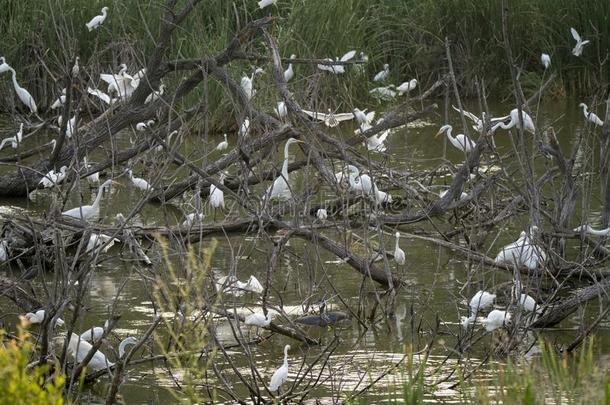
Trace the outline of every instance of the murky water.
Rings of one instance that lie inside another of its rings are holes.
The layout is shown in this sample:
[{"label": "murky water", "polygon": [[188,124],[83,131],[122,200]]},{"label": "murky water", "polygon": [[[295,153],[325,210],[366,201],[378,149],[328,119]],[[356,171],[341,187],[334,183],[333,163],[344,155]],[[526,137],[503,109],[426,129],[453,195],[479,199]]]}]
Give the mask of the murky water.
[{"label": "murky water", "polygon": [[[354,318],[333,329],[304,328],[314,337],[322,339],[323,345],[310,347],[277,335],[249,347],[259,372],[266,381],[281,363],[283,346],[290,343],[291,381],[302,376],[301,362],[309,363],[328,345],[336,348],[321,372],[322,385],[312,396],[322,398],[339,395],[344,398],[363,389],[403,359],[409,348],[416,352],[423,349],[431,338],[437,316],[440,323],[439,333],[427,364],[429,371],[440,369],[433,379],[439,382],[455,365],[455,357],[445,361],[456,343],[453,334],[459,333],[459,317],[466,314],[466,299],[480,286],[488,289],[512,278],[509,274],[470,263],[461,255],[425,241],[404,237],[400,242],[407,255],[407,264],[399,269],[392,260],[388,263],[396,274],[408,282],[408,287],[401,289],[397,298],[396,317],[383,320],[383,312],[378,311],[376,325],[364,330]],[[276,306],[282,305],[285,312],[295,314],[314,302],[326,297],[335,308],[345,310],[346,303],[353,312],[358,312],[362,277],[353,269],[322,249],[293,238],[284,250],[273,278],[270,302]],[[132,261],[127,248],[118,245],[104,255],[94,272],[83,328],[103,324],[116,296],[116,312],[122,315],[116,336],[141,335],[150,323],[154,312],[152,280],[166,270],[160,250],[154,247],[148,251],[155,264],[152,268],[141,267]],[[441,138],[432,137],[443,122],[435,117],[430,125],[414,126],[396,131],[391,135],[387,155],[373,155],[372,159],[385,161],[388,166],[404,171],[437,168],[446,160],[457,165],[464,156]],[[207,238],[197,245],[197,255],[214,240],[218,242],[211,260],[212,271],[218,276],[234,272],[241,281],[253,275],[264,281],[273,244],[264,238],[227,235]],[[167,373],[164,363],[146,363],[131,368],[120,391],[127,404],[174,402],[175,379],[180,379],[181,370],[172,368],[172,374]],[[568,151],[583,129],[584,120],[575,102],[543,105],[538,114],[538,126],[554,125],[564,149]],[[143,195],[130,187],[125,176],[118,177],[124,168],[116,168],[107,172],[126,187],[117,187],[102,204],[102,222],[111,224],[118,211],[127,215]],[[181,223],[185,213],[192,212],[191,200],[175,200],[170,208],[149,204],[134,218],[134,223],[149,226]],[[405,369],[399,368],[391,372],[364,394],[365,401],[395,401],[392,387],[406,377]],[[40,216],[44,215],[52,199],[50,192],[41,192],[34,203],[25,199],[4,200],[2,210],[17,210]],[[527,212],[509,221],[487,254],[492,257],[506,243],[514,240],[527,223]],[[591,205],[575,210],[574,226],[578,225],[582,215],[595,224],[599,209],[599,185],[592,174]],[[430,389],[427,395],[430,401],[451,402],[457,398],[457,391],[448,388],[459,378],[455,375]],[[235,297],[226,296],[223,301],[228,308],[255,308],[260,304],[254,295]],[[224,321],[217,324],[218,341],[229,344],[235,341],[231,327]],[[513,150],[508,132],[500,131],[495,138],[498,150],[503,155]],[[246,359],[239,347],[230,356],[236,367],[247,376],[251,375]],[[483,358],[493,343],[488,338],[475,346],[469,358],[476,364],[478,355]],[[235,383],[234,389],[243,394],[248,393],[220,355],[217,365],[227,367],[225,377]],[[368,316],[375,301],[374,286],[366,284],[363,309]],[[607,321],[600,326],[598,345],[605,351],[610,351]],[[439,229],[450,231],[454,222],[450,214],[431,220]],[[577,331],[547,332],[558,342],[569,342]],[[407,233],[432,229],[429,223],[422,222],[400,228]],[[135,174],[147,178],[152,169],[140,161],[133,163]],[[90,390],[94,400],[105,393],[106,380],[102,380]],[[452,181],[450,176],[439,176],[435,182],[437,193]],[[228,198],[227,217],[239,216],[240,208]],[[581,323],[577,314],[561,325],[573,330]],[[92,199],[96,191],[83,184],[82,197],[85,202]],[[224,216],[207,209],[204,223],[219,220]],[[375,231],[356,228],[353,233],[379,239]],[[544,173],[546,163],[540,156],[535,163],[538,176]],[[186,152],[201,141],[187,138],[181,151]],[[3,311],[5,324],[14,323],[17,314]],[[495,115],[506,115],[511,108],[493,105]],[[491,377],[484,367],[476,376],[482,383]],[[461,129],[460,116],[451,112],[451,124]],[[13,132],[12,125],[5,120],[0,126],[0,132]],[[79,193],[73,193],[68,208],[79,204]],[[392,251],[394,238],[386,234],[385,247]],[[126,132],[118,145],[127,145],[132,134]],[[52,137],[42,135],[35,140],[41,143],[48,142]],[[90,157],[95,161],[106,155],[101,151]],[[297,189],[305,180],[300,176],[295,182]],[[243,329],[245,336],[254,337],[255,332]],[[214,151],[207,159],[216,159],[221,155]],[[2,305],[14,312],[14,307],[1,300]],[[261,194],[264,186],[257,186],[252,191]],[[159,353],[159,348],[153,346],[145,351]],[[170,256],[176,264],[182,263],[180,257]],[[353,129],[349,124],[341,128],[348,133]],[[395,196],[405,195],[402,191],[390,191]],[[464,283],[469,280],[473,283],[463,291]],[[314,376],[322,366],[318,363],[314,368]],[[281,324],[287,322],[279,316],[275,321]],[[589,172],[596,173],[596,166],[592,164]],[[233,134],[229,139],[230,145],[235,145]],[[107,354],[112,349],[102,346]],[[588,139],[592,148],[595,139]],[[323,200],[323,189],[318,197]]]}]

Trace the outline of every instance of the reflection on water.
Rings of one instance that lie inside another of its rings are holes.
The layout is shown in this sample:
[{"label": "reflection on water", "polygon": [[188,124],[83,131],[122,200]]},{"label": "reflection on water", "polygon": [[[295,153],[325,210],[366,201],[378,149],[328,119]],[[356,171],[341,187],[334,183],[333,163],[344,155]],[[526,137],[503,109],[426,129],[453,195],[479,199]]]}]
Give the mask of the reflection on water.
[{"label": "reflection on water", "polygon": [[[315,393],[321,399],[356,392],[379,378],[375,386],[365,394],[367,399],[376,403],[402,400],[388,397],[391,388],[402,383],[407,377],[402,367],[394,367],[404,359],[406,346],[420,351],[427,343],[438,316],[442,326],[457,335],[460,331],[459,318],[467,312],[467,296],[478,288],[486,288],[510,279],[510,275],[473,265],[459,254],[426,242],[406,237],[400,242],[407,255],[407,264],[401,269],[389,264],[409,285],[398,293],[394,317],[385,319],[382,312],[371,313],[375,295],[368,285],[363,303],[359,298],[362,285],[362,277],[342,261],[322,249],[297,239],[291,240],[286,246],[275,270],[270,302],[279,306],[280,293],[283,313],[293,319],[302,315],[325,297],[337,310],[345,310],[337,292],[355,313],[376,317],[375,327],[364,330],[354,318],[334,329],[304,327],[306,331],[326,344],[337,344],[336,350],[326,361],[316,364],[310,371],[310,376],[320,375],[321,386]],[[115,332],[117,336],[140,335],[147,328],[157,310],[151,303],[153,299],[150,280],[165,271],[160,250],[153,247],[148,253],[156,264],[150,269],[139,268],[130,258],[127,247],[117,245],[111,249],[92,274],[83,328],[103,324],[115,299],[122,317]],[[458,165],[464,156],[440,138],[433,137],[441,123],[430,126],[416,126],[396,131],[389,137],[388,154],[377,156],[399,171],[436,170],[445,161]],[[244,236],[215,236],[218,244],[211,263],[215,278],[232,274],[245,281],[251,274],[264,281],[269,262],[271,243],[258,235]],[[170,375],[160,364],[142,364],[131,370],[121,391],[127,403],[174,401],[170,392],[183,377],[183,370],[173,368]],[[314,359],[321,348],[309,347],[275,336],[249,348],[259,372],[266,378],[281,364],[283,344],[292,344],[290,380],[299,377],[301,362]],[[431,402],[438,400],[450,403],[459,396],[451,387],[460,377],[456,374],[442,381],[458,364],[454,358],[446,358],[455,344],[453,336],[446,334],[444,344],[434,346],[425,366],[440,382],[425,394]],[[539,128],[551,123],[557,130],[562,146],[568,148],[582,132],[582,121],[577,109],[551,105],[543,107],[539,115]],[[111,224],[119,211],[127,215],[143,195],[129,186],[122,175],[118,180],[124,186],[115,188],[102,202],[102,222]],[[191,208],[179,208],[183,203],[175,200],[173,208],[149,204],[131,221],[139,226],[180,224]],[[42,217],[53,200],[51,190],[40,191],[34,202],[23,199],[4,201],[0,213],[7,214],[24,212]],[[214,330],[220,343],[232,345],[237,343],[235,335],[238,330],[247,337],[269,334],[223,320],[214,322]],[[224,308],[242,315],[262,310],[260,298],[251,294],[234,297],[223,295]],[[489,250],[490,256],[505,242],[512,241],[528,220],[525,216],[507,223],[499,238]],[[96,190],[86,187],[72,195],[66,206],[71,207],[94,199]],[[445,189],[452,179],[452,173],[444,168],[429,187],[435,194]],[[509,133],[502,131],[496,135],[496,146],[502,154],[513,150]],[[244,375],[252,374],[241,351],[235,348],[229,355]],[[585,215],[587,221],[595,225],[599,218],[599,201],[596,196]],[[501,168],[485,157],[479,171],[484,178],[498,172]],[[470,362],[477,363],[477,356],[485,357],[488,342],[484,342],[471,353]],[[476,377],[480,383],[492,378],[491,370],[482,366]],[[450,232],[450,215],[432,221]],[[422,222],[403,229],[408,232],[426,230],[430,224]],[[379,242],[376,230],[353,230]],[[206,208],[206,223],[223,216]],[[607,332],[598,333],[604,350],[609,349]],[[391,250],[393,240],[391,236],[384,236],[385,249]],[[227,212],[240,212],[228,197]],[[451,115],[456,131],[461,126],[458,115]],[[193,147],[198,141],[185,138],[185,148]],[[175,312],[163,312],[163,318],[175,319]],[[492,106],[498,116],[509,109]],[[298,188],[306,179],[297,175],[295,184]],[[253,192],[263,193],[264,185],[253,187]],[[395,196],[405,196],[402,190],[391,190]],[[536,161],[538,169],[544,171],[544,161]],[[210,238],[206,238],[197,247],[208,246]],[[280,324],[286,322],[282,315],[274,320]],[[135,171],[137,176],[146,170],[138,166]],[[361,255],[365,246],[353,246]],[[570,336],[555,334],[556,339],[565,339]],[[195,319],[199,314],[194,312],[187,316]],[[236,140],[230,137],[229,142],[233,146]],[[574,223],[579,221],[577,208]],[[577,319],[567,323],[576,326]],[[323,189],[318,200],[323,201]],[[93,155],[92,160],[103,158]],[[597,175],[592,171],[585,176]]]}]

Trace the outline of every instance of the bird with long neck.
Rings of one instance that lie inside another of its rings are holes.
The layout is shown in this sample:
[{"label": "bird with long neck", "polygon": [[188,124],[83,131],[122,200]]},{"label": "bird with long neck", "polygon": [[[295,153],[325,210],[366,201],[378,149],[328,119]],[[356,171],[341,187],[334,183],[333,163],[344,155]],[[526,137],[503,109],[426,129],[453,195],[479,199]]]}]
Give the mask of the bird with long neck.
[{"label": "bird with long neck", "polygon": [[114,183],[114,180],[109,179],[100,186],[96,197],[92,204],[93,205],[86,205],[74,208],[66,211],[61,214],[67,216],[78,219],[85,220],[94,219],[98,217],[100,212],[100,203],[104,192],[107,187]]},{"label": "bird with long neck", "polygon": [[277,391],[282,384],[287,380],[288,376],[288,350],[290,350],[290,345],[286,345],[284,348],[284,360],[282,366],[276,370],[272,376],[269,386],[270,391]]},{"label": "bird with long neck", "polygon": [[37,107],[35,102],[31,94],[25,89],[18,84],[16,77],[16,73],[13,68],[8,67],[12,74],[12,79],[14,88],[17,95],[21,102],[29,108],[32,113],[37,113]]},{"label": "bird with long neck", "polygon": [[457,134],[455,137],[451,135],[453,129],[451,125],[445,125],[441,127],[436,136],[440,135],[444,133],[447,137],[452,145],[456,148],[466,153],[470,153],[476,146],[476,143],[463,134]]},{"label": "bird with long neck", "polygon": [[270,199],[287,199],[291,198],[291,194],[290,187],[288,182],[289,178],[288,168],[289,162],[289,148],[291,144],[298,142],[303,142],[293,138],[289,138],[286,143],[284,147],[284,158],[280,176],[278,176],[267,190],[265,194]]}]

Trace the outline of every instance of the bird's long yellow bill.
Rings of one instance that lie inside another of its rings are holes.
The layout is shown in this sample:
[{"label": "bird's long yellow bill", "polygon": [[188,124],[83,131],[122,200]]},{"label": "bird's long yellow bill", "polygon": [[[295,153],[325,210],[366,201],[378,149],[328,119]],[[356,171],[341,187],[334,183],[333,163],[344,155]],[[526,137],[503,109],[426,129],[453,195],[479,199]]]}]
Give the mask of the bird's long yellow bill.
[{"label": "bird's long yellow bill", "polygon": [[434,136],[437,137],[442,134],[444,133],[444,131],[440,131]]}]

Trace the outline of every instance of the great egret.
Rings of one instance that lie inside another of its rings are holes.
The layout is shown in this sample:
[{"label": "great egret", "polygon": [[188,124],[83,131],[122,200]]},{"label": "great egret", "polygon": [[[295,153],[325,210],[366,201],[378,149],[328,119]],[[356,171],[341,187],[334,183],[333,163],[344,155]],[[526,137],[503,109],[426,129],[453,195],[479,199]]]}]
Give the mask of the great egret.
[{"label": "great egret", "polygon": [[[295,74],[294,73],[293,64],[291,63],[289,63],[288,67],[284,72],[284,79],[287,83],[288,82],[293,78]],[[290,59],[295,59],[296,57],[296,55],[292,54],[290,57]]]},{"label": "great egret", "polygon": [[374,76],[373,81],[376,82],[382,82],[388,79],[390,73],[389,64],[384,64],[383,66],[383,70],[379,72]]},{"label": "great egret", "polygon": [[[25,314],[26,321],[27,320],[32,324],[41,324],[43,321],[45,317],[46,312],[44,309],[40,309],[33,312],[29,312]],[[56,325],[62,327],[65,323],[61,318],[57,318]]]},{"label": "great egret", "polygon": [[[99,178],[99,171],[87,176],[87,181],[90,183],[99,183],[100,179]],[[93,166],[88,162],[88,158],[85,156],[83,159],[83,167],[86,169],[84,170],[88,170]]]},{"label": "great egret", "polygon": [[158,90],[154,91],[150,94],[149,94],[145,100],[145,104],[148,104],[160,98],[164,93],[165,85],[161,83]]},{"label": "great egret", "polygon": [[276,199],[285,200],[290,199],[292,195],[288,181],[289,181],[288,164],[289,166],[289,146],[294,143],[302,142],[294,138],[288,138],[284,147],[284,158],[280,176],[278,176],[268,188],[265,193],[265,197],[271,200]]},{"label": "great egret", "polygon": [[227,149],[229,145],[228,142],[227,138],[227,134],[226,133],[222,136],[224,136],[224,141],[219,142],[215,149],[218,151],[223,151]]},{"label": "great egret", "polygon": [[409,92],[417,87],[418,81],[418,80],[414,78],[407,82],[404,82],[397,87],[396,90],[398,91],[398,95],[402,95]]},{"label": "great egret", "polygon": [[[525,267],[531,270],[536,269],[540,264],[546,260],[546,254],[540,247],[536,246],[534,242],[528,234],[524,230],[518,239],[514,242],[503,247],[495,258],[495,263],[502,264],[513,265],[517,267]],[[530,234],[537,232],[538,228],[534,226],[530,228]]]},{"label": "great egret", "polygon": [[286,345],[284,348],[284,360],[283,365],[274,372],[271,379],[269,386],[270,391],[274,392],[277,391],[282,384],[285,383],[288,377],[288,350],[290,350],[290,345]]},{"label": "great egret", "polygon": [[106,329],[107,329],[109,325],[109,321],[107,320],[104,325],[104,327],[98,327],[100,326],[93,327],[84,332],[80,335],[80,339],[86,341],[90,343],[93,343],[101,339],[105,330]]},{"label": "great egret", "polygon": [[263,9],[268,6],[276,4],[277,0],[260,0],[258,3],[259,9]]},{"label": "great egret", "polygon": [[[213,184],[210,187],[210,193],[209,198],[210,204],[214,209],[221,208],[224,210],[225,206],[224,199],[224,191]],[[222,172],[219,178],[219,183],[223,186],[226,174]]]},{"label": "great egret", "polygon": [[324,221],[327,219],[328,215],[327,210],[325,209],[321,208],[317,210],[316,215],[319,220]]},{"label": "great egret", "polygon": [[451,125],[445,125],[440,128],[436,136],[440,135],[444,133],[447,137],[452,145],[456,148],[463,152],[469,153],[476,147],[476,143],[463,134],[457,134],[454,138],[452,135],[452,131],[453,129]]},{"label": "great egret", "polygon": [[288,111],[286,105],[284,101],[282,101],[277,103],[277,107],[274,110],[274,111],[278,117],[278,118],[282,119],[286,117],[288,115]]},{"label": "great egret", "polygon": [[4,138],[0,144],[0,150],[2,150],[4,146],[9,142],[11,146],[14,150],[18,147],[22,140],[23,134],[23,128],[24,124],[22,122],[18,131],[15,136],[6,138]]},{"label": "great egret", "polygon": [[393,90],[396,87],[393,85],[389,85],[385,87],[378,87],[371,90],[369,92],[372,96],[380,100],[390,100],[396,97],[397,93],[397,92]]},{"label": "great egret", "polygon": [[385,142],[388,136],[390,135],[391,131],[388,129],[378,134],[376,134],[369,137],[366,142],[367,150],[374,152],[385,152],[387,149]]},{"label": "great egret", "polygon": [[350,187],[353,191],[360,191],[365,194],[370,195],[374,190],[372,181],[370,177],[365,174],[361,175],[358,168],[352,165],[348,165],[347,167],[349,175],[348,180]]},{"label": "great egret", "polygon": [[578,57],[582,55],[583,50],[584,46],[590,43],[589,39],[583,41],[580,35],[574,28],[570,28],[571,33],[576,43],[572,51],[573,55]]},{"label": "great egret", "polygon": [[482,325],[485,327],[486,331],[490,332],[499,328],[507,324],[511,321],[511,314],[506,311],[500,310],[492,310],[488,315],[488,316],[481,321]]},{"label": "great egret", "polygon": [[108,7],[103,7],[101,11],[102,14],[94,17],[87,23],[86,22],[86,27],[87,27],[89,31],[96,29],[102,25],[105,20],[107,16],[108,11]]},{"label": "great egret", "polygon": [[550,55],[546,54],[547,53],[542,53],[541,56],[541,62],[545,69],[545,70],[549,68],[551,64],[551,59]]},{"label": "great egret", "polygon": [[491,307],[496,299],[496,295],[485,291],[479,290],[471,299],[469,303],[469,317],[462,320],[462,326],[466,328],[475,320],[478,312],[484,309]]},{"label": "great egret", "polygon": [[196,214],[198,213],[191,213],[186,216],[185,222],[184,220],[181,226],[190,228],[195,224],[201,224],[203,220],[204,216],[202,213]]},{"label": "great egret", "polygon": [[94,255],[100,253],[100,252],[105,253],[113,246],[115,242],[120,242],[120,240],[103,234],[97,233],[91,233],[86,248],[86,253],[90,253]]},{"label": "great egret", "polygon": [[244,283],[238,282],[238,287],[246,291],[258,294],[262,294],[264,292],[264,288],[263,286],[257,278],[253,275],[251,275],[246,283]]},{"label": "great egret", "polygon": [[375,111],[371,111],[367,113],[366,110],[361,110],[357,108],[353,108],[353,114],[359,124],[371,124],[375,116]]},{"label": "great egret", "polygon": [[[519,118],[519,110],[516,108],[511,111],[509,115],[504,117],[499,118],[495,119],[500,121],[492,127],[491,132],[494,133],[498,128],[509,129],[514,127],[521,128],[521,121]],[[522,110],[522,117],[524,126],[524,130],[533,134],[535,133],[535,126],[532,118],[526,112]],[[504,124],[503,120],[510,118],[509,124]]]},{"label": "great egret", "polygon": [[57,98],[51,106],[50,108],[52,109],[56,109],[61,107],[65,103],[66,97],[66,88],[62,89],[61,95]]},{"label": "great egret", "polygon": [[396,232],[395,235],[396,239],[395,243],[394,258],[395,262],[399,265],[404,265],[406,261],[406,259],[405,252],[400,248],[399,244],[400,236],[400,232]]},{"label": "great egret", "polygon": [[268,312],[266,316],[262,313],[254,313],[250,315],[245,318],[245,325],[261,327],[265,327],[269,326],[272,321],[272,319],[276,314],[273,312]]},{"label": "great egret", "polygon": [[526,294],[521,293],[517,301],[518,304],[524,311],[532,313],[534,312],[538,314],[542,313],[542,309],[537,303],[534,298]]},{"label": "great egret", "polygon": [[132,76],[127,73],[127,66],[124,64],[120,64],[120,69],[118,74],[100,74],[100,79],[108,84],[108,94],[116,93],[121,98],[125,99],[130,97],[137,86],[139,82],[134,80]]},{"label": "great egret", "polygon": [[242,89],[245,94],[247,99],[250,100],[256,95],[256,91],[253,84],[256,77],[264,72],[261,68],[256,68],[250,77],[246,76],[242,77],[240,84]]},{"label": "great egret", "polygon": [[580,102],[579,107],[583,109],[583,113],[586,119],[590,122],[597,126],[603,126],[603,122],[594,112],[590,112],[588,111],[588,107],[585,103],[581,103]]},{"label": "great egret", "polygon": [[334,127],[338,126],[341,122],[354,119],[354,113],[334,113],[329,109],[327,114],[319,112],[311,111],[303,109],[301,111],[312,118],[322,122],[328,127]]},{"label": "great egret", "polygon": [[21,102],[29,108],[32,113],[37,113],[37,107],[35,101],[29,92],[24,88],[19,85],[16,78],[16,72],[12,67],[8,67],[12,74],[12,78],[14,89],[17,95]]},{"label": "great egret", "polygon": [[67,166],[62,166],[59,171],[55,172],[54,168],[46,174],[39,182],[44,188],[50,188],[60,183],[65,179],[67,170]]},{"label": "great egret", "polygon": [[6,72],[10,70],[10,66],[6,63],[6,59],[4,57],[0,57],[0,73],[2,73]]},{"label": "great egret", "polygon": [[[345,69],[344,65],[321,64],[317,64],[318,69],[336,74],[341,74],[345,73]],[[355,50],[351,50],[343,55],[341,58],[336,58],[335,61],[346,62],[350,60],[355,56],[356,52]],[[324,61],[333,62],[333,59],[327,57]]]},{"label": "great egret", "polygon": [[72,68],[71,72],[73,77],[77,77],[79,75],[80,71],[79,63],[80,59],[78,56],[75,58],[75,62]]},{"label": "great egret", "polygon": [[98,89],[93,89],[89,87],[88,86],[87,91],[88,93],[95,96],[107,104],[110,105],[117,100],[110,97],[109,95]]},{"label": "great egret", "polygon": [[250,127],[250,121],[248,117],[245,117],[244,120],[240,126],[239,131],[239,136],[243,138],[248,136],[249,135]]},{"label": "great egret", "polygon": [[379,190],[375,184],[373,184],[373,187],[375,195],[376,202],[380,204],[383,203],[391,203],[392,201],[392,196],[386,192]]},{"label": "great egret", "polygon": [[85,220],[95,219],[99,217],[100,209],[100,204],[104,190],[108,187],[115,182],[112,179],[107,180],[100,186],[96,197],[92,204],[93,205],[86,205],[74,208],[66,211],[62,213],[62,215],[78,219]]},{"label": "great egret", "polygon": [[133,176],[133,172],[131,169],[127,169],[126,172],[127,175],[132,184],[137,188],[143,191],[154,191],[154,188],[144,179],[136,177]]},{"label": "great egret", "polygon": [[[77,363],[79,363],[83,361],[93,346],[88,342],[81,339],[79,335],[72,333],[68,347],[69,352],[73,355]],[[88,369],[95,371],[103,370],[114,365],[114,363],[110,362],[102,352],[97,350],[87,365]],[[137,339],[134,337],[127,337],[120,342],[119,347],[119,358],[123,357],[127,345],[133,344],[133,345],[137,344]]]},{"label": "great egret", "polygon": [[596,230],[593,228],[588,224],[584,225],[582,225],[572,230],[575,232],[593,235],[596,236],[610,236],[610,227],[600,230]]}]

